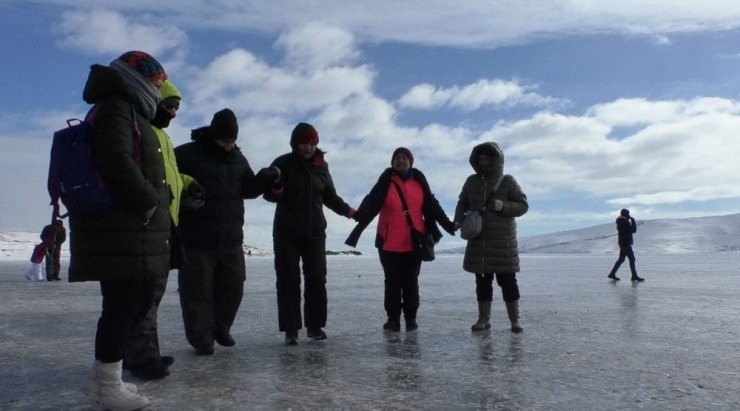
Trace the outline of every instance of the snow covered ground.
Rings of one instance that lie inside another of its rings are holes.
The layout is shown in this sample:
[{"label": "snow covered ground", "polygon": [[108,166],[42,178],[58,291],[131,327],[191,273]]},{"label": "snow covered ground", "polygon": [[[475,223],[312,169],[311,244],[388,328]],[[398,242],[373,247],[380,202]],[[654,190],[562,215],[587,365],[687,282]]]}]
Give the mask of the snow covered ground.
[{"label": "snow covered ground", "polygon": [[[487,409],[508,410],[740,410],[740,304],[740,253],[638,255],[637,266],[646,283],[629,283],[626,266],[619,274],[624,280],[609,283],[605,276],[616,256],[612,254],[525,254],[519,276],[524,333],[511,334],[500,294],[496,290],[491,332],[471,333],[469,328],[476,318],[473,275],[461,272],[462,255],[444,255],[422,267],[418,332],[383,333],[383,275],[376,256],[329,256],[327,341],[308,341],[302,331],[298,347],[286,347],[277,326],[274,271],[271,258],[248,258],[244,299],[232,331],[238,345],[229,349],[217,346],[215,356],[199,358],[185,340],[174,272],[160,310],[159,323],[161,351],[177,359],[164,380],[143,382],[124,373],[151,401],[151,410],[288,410],[342,409],[363,410],[391,409],[410,410]],[[28,282],[20,274],[27,262],[0,262],[0,410],[90,410],[90,401],[78,391],[93,360],[93,343],[101,296],[97,283]]]}]

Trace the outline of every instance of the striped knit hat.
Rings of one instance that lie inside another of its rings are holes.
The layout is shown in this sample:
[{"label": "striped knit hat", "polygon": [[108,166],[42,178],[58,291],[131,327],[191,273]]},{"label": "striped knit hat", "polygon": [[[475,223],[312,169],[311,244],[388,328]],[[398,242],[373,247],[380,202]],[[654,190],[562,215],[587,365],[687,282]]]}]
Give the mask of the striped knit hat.
[{"label": "striped knit hat", "polygon": [[161,64],[154,58],[148,54],[142,51],[128,51],[120,56],[118,59],[122,61],[135,70],[148,80],[161,80],[163,81],[167,79],[167,75]]}]

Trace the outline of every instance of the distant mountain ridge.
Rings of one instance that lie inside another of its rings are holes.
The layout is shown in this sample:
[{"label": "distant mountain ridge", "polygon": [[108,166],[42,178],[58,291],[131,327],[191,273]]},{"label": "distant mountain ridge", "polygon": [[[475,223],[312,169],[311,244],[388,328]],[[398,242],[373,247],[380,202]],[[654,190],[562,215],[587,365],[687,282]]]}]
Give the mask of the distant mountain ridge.
[{"label": "distant mountain ridge", "polygon": [[[635,236],[635,251],[639,254],[677,254],[727,252],[740,252],[740,213],[731,215],[673,219],[637,220],[638,226]],[[593,254],[614,253],[618,251],[616,224],[612,222],[586,228],[541,235],[523,237],[519,238],[519,248],[521,253],[536,253]],[[464,248],[440,251],[443,253],[455,253],[464,252]]]}]

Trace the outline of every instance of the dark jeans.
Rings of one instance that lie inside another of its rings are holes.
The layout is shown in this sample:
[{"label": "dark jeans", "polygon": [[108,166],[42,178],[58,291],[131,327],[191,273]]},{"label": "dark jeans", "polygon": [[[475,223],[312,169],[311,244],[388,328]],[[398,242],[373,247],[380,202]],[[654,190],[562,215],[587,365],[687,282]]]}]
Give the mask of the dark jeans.
[{"label": "dark jeans", "polygon": [[168,275],[153,280],[154,294],[154,301],[149,310],[141,316],[137,318],[128,336],[126,343],[125,359],[129,369],[133,370],[144,366],[148,364],[157,365],[161,363],[161,359],[157,329],[158,325],[157,320],[158,308],[165,293],[168,279]]},{"label": "dark jeans", "polygon": [[304,296],[304,306],[305,324],[307,328],[321,328],[326,327],[328,298],[326,288],[326,277],[327,273],[325,249],[325,239],[294,239],[286,237],[274,238],[275,262],[279,331],[296,331],[302,328],[301,306],[301,260],[305,285]]},{"label": "dark jeans", "polygon": [[144,280],[142,281],[101,281],[100,285],[102,297],[102,311],[98,322],[95,343],[95,359],[105,363],[116,362],[122,360],[125,354],[125,344],[132,325],[149,310],[154,300],[154,280]]},{"label": "dark jeans", "polygon": [[[516,273],[495,273],[495,277],[498,284],[502,291],[503,299],[506,302],[510,302],[519,301],[520,295],[516,278]],[[476,273],[476,291],[477,301],[492,301],[493,293],[492,283],[494,278],[494,273],[483,273],[485,274]]]},{"label": "dark jeans", "polygon": [[197,248],[185,248],[187,265],[179,269],[178,275],[179,294],[187,341],[195,348],[212,346],[215,333],[229,333],[242,300],[246,273],[244,253],[241,245],[225,248],[212,250]]},{"label": "dark jeans", "polygon": [[635,256],[631,245],[620,245],[620,252],[618,260],[615,263],[609,275],[614,276],[625,259],[628,258],[632,277],[637,277],[636,267],[635,262]]},{"label": "dark jeans", "polygon": [[388,318],[394,320],[399,320],[402,311],[406,321],[415,321],[420,303],[418,280],[422,260],[412,252],[404,253],[394,252],[390,252],[379,250],[380,261],[384,271],[385,281],[385,288],[384,305]]},{"label": "dark jeans", "polygon": [[46,277],[47,281],[51,281],[56,279],[60,279],[60,270],[61,266],[60,262],[61,258],[61,244],[59,245],[51,245],[47,250],[45,258],[46,262]]}]

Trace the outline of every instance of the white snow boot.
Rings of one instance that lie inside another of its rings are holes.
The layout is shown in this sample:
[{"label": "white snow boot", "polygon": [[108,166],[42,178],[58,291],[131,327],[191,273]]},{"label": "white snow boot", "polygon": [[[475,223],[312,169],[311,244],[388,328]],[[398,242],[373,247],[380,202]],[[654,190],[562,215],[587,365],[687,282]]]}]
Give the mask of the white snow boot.
[{"label": "white snow boot", "polygon": [[520,323],[519,300],[511,302],[506,302],[507,313],[511,323],[511,331],[515,333],[519,333],[523,331],[523,329]]},{"label": "white snow boot", "polygon": [[[97,365],[93,364],[87,377],[81,388],[82,393],[92,398],[96,398],[100,396],[100,388],[98,383],[96,379],[96,366]],[[127,390],[135,394],[138,392],[136,385],[132,383],[122,382],[122,386]]]},{"label": "white snow boot", "polygon": [[97,398],[99,404],[103,409],[115,411],[126,411],[139,409],[148,405],[148,399],[124,388],[121,378],[122,368],[122,361],[118,361],[113,363],[103,363],[97,360],[95,363],[95,376],[98,386],[99,394]]},{"label": "white snow boot", "polygon": [[478,301],[479,316],[477,322],[471,326],[471,330],[474,332],[490,329],[490,325],[491,301]]}]

